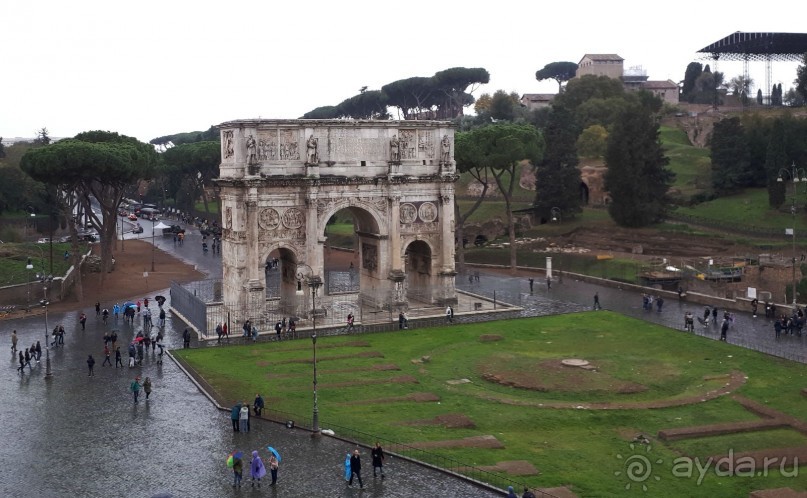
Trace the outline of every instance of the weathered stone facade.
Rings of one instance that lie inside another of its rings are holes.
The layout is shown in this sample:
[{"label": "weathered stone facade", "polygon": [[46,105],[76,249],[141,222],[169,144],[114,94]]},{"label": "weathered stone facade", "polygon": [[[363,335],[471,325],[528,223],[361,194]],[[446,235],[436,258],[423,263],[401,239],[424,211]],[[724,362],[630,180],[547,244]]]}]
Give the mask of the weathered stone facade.
[{"label": "weathered stone facade", "polygon": [[295,292],[302,290],[310,297],[307,285],[298,286],[301,273],[308,278],[324,276],[325,223],[338,211],[348,208],[356,220],[359,257],[360,299],[365,306],[405,308],[410,298],[441,305],[456,302],[454,252],[454,183],[458,178],[453,158],[454,131],[449,122],[422,121],[266,120],[238,120],[219,124],[222,142],[222,160],[218,184],[221,189],[223,234],[222,255],[225,302],[256,317],[265,304],[264,265],[272,252],[280,253],[281,301],[294,299]]}]

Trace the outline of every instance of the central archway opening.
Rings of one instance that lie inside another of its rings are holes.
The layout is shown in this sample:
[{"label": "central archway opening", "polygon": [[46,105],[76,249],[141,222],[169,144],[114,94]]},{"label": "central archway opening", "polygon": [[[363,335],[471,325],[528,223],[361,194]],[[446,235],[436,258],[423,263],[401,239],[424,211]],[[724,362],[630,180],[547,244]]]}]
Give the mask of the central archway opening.
[{"label": "central archway opening", "polygon": [[273,324],[279,321],[300,315],[300,301],[298,291],[298,280],[296,276],[298,261],[296,254],[289,249],[281,247],[273,250],[267,256],[264,262],[264,267],[266,298],[266,310],[268,323]]}]

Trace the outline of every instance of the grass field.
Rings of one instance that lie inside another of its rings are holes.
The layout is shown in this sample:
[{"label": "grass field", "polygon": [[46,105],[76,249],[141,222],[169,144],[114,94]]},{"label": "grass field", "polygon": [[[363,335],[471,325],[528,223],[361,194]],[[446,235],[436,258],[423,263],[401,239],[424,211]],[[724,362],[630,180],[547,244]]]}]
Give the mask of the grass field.
[{"label": "grass field", "polygon": [[[581,314],[344,337],[328,337],[318,340],[319,404],[321,427],[332,425],[352,427],[371,435],[409,444],[492,434],[505,449],[463,448],[431,450],[474,466],[490,466],[504,461],[527,460],[540,470],[540,475],[517,477],[529,485],[543,487],[569,485],[580,496],[623,496],[630,492],[641,496],[670,497],[697,496],[732,497],[747,496],[751,490],[787,486],[803,490],[806,482],[774,471],[765,477],[721,476],[713,471],[685,477],[676,466],[684,457],[706,459],[713,454],[803,444],[806,437],[788,429],[662,443],[655,437],[659,430],[758,419],[728,396],[669,408],[643,409],[641,403],[665,400],[676,404],[687,398],[701,399],[705,392],[722,386],[731,372],[740,371],[748,378],[735,392],[804,421],[804,399],[798,391],[807,385],[807,367],[607,312],[590,312]],[[311,409],[311,344],[307,340],[252,345],[175,351],[205,378],[222,400],[251,399],[256,391],[268,396],[268,407],[307,416]],[[640,483],[627,477],[628,463],[650,451],[653,477]],[[462,414],[472,420],[476,427],[450,429],[422,421],[449,414]],[[572,407],[593,403],[636,403],[634,408],[603,410],[548,407],[554,403]],[[597,367],[595,371],[557,367],[558,360],[566,358],[584,358]],[[389,401],[418,392],[437,395],[439,402]],[[650,446],[631,446],[632,439],[640,433],[651,438]],[[448,383],[460,379],[471,380],[463,384]]]},{"label": "grass field", "polygon": [[[0,245],[0,285],[12,285],[26,283],[30,278],[33,282],[37,273],[51,273],[50,254],[50,244],[20,243],[5,243]],[[70,262],[64,260],[63,253],[72,249],[70,243],[53,243],[53,276],[63,276],[70,267]],[[25,268],[30,257],[33,268],[29,271]]]}]

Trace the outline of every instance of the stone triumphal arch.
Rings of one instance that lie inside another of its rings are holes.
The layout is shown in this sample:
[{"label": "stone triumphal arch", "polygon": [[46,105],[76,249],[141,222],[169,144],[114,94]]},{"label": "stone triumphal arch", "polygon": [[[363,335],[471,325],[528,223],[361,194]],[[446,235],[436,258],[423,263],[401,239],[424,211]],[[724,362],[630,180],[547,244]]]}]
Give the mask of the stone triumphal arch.
[{"label": "stone triumphal arch", "polygon": [[[414,302],[439,306],[456,303],[454,248],[454,183],[457,177],[453,156],[454,131],[449,122],[423,121],[267,120],[233,120],[219,125],[222,147],[219,185],[222,210],[223,303],[239,310],[240,319],[263,321],[269,301],[283,309],[300,309],[300,302],[309,304],[303,308],[305,314],[318,311],[320,296],[308,283],[323,281],[326,223],[337,211],[348,209],[353,216],[357,239],[359,291],[358,299],[363,307],[390,310],[406,309]],[[280,279],[277,295],[268,298],[264,273],[269,254],[277,255]]]}]

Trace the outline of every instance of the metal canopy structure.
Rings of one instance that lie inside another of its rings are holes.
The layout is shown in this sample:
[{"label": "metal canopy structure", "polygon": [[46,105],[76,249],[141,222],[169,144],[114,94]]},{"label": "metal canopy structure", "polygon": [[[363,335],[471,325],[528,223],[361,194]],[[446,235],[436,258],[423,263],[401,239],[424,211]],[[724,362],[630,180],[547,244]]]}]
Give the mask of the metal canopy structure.
[{"label": "metal canopy structure", "polygon": [[742,32],[738,31],[697,51],[716,61],[722,60],[743,62],[743,77],[747,82],[749,79],[748,61],[765,61],[765,84],[766,100],[770,103],[772,73],[771,66],[772,61],[785,62],[800,62],[807,53],[807,33]]},{"label": "metal canopy structure", "polygon": [[697,52],[707,54],[714,59],[737,61],[753,60],[758,61],[765,61],[769,60],[799,62],[807,51],[807,33],[771,33],[759,32],[747,33],[738,31],[701,49]]}]

